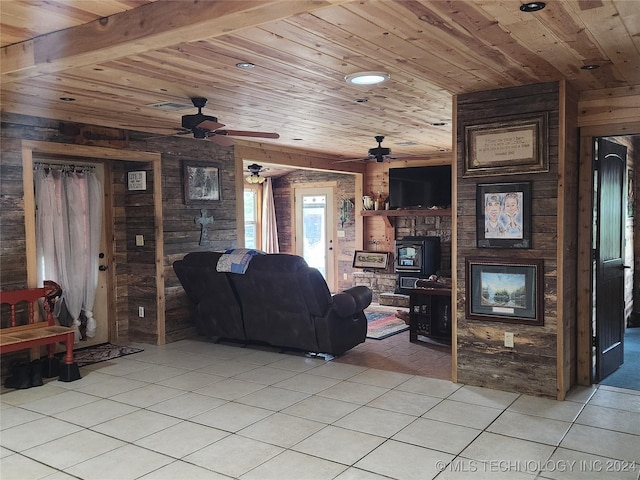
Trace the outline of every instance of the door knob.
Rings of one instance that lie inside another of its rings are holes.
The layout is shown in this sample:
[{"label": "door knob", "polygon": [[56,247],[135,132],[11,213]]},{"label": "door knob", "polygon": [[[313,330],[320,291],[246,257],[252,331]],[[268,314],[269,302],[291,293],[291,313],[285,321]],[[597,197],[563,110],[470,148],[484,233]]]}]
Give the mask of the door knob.
[{"label": "door knob", "polygon": [[108,268],[108,266],[106,265],[100,265],[99,268],[100,271],[106,271]]}]

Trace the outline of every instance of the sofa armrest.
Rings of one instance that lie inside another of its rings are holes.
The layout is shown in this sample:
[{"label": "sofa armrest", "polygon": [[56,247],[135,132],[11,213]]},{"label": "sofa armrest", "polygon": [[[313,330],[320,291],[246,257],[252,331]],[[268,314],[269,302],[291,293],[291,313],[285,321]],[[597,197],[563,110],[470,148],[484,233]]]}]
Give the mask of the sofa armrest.
[{"label": "sofa armrest", "polygon": [[372,300],[372,292],[367,286],[355,286],[334,295],[333,297],[333,308],[340,317],[350,317],[357,313],[362,311],[369,306]]}]

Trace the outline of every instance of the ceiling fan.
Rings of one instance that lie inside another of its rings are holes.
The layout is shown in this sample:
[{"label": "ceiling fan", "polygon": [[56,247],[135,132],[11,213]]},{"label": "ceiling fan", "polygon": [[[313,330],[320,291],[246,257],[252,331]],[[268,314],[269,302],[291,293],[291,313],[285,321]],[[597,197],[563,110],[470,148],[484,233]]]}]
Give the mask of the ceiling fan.
[{"label": "ceiling fan", "polygon": [[382,147],[381,144],[385,137],[383,136],[376,136],[374,137],[379,146],[368,150],[368,158],[375,158],[377,163],[383,162],[385,158],[391,155],[391,148]]},{"label": "ceiling fan", "polygon": [[367,158],[361,158],[342,160],[333,163],[340,163],[365,160],[374,159],[379,163],[384,161],[386,159],[393,159],[397,157],[391,157],[391,149],[386,147],[382,147],[381,144],[385,137],[381,135],[374,136],[376,142],[378,143],[378,146],[368,150],[368,154]]},{"label": "ceiling fan", "polygon": [[188,131],[183,133],[191,132],[195,138],[204,139],[209,139],[222,146],[229,146],[233,144],[233,139],[228,137],[240,136],[241,137],[254,137],[275,139],[279,139],[279,134],[270,132],[247,131],[222,129],[225,125],[218,122],[217,117],[206,115],[201,112],[208,100],[202,97],[195,97],[190,99],[194,106],[198,109],[198,113],[189,115],[182,116],[182,127]]}]

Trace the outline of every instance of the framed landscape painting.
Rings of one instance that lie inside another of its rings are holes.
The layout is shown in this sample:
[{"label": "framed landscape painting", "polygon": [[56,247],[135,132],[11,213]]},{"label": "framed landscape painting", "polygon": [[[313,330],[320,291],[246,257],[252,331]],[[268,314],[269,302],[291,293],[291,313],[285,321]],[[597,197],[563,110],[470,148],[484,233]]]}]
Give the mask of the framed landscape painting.
[{"label": "framed landscape painting", "polygon": [[466,317],[475,320],[496,321],[537,325],[544,325],[543,295],[544,291],[544,277],[543,260],[501,260],[494,258],[477,258],[466,258]]}]

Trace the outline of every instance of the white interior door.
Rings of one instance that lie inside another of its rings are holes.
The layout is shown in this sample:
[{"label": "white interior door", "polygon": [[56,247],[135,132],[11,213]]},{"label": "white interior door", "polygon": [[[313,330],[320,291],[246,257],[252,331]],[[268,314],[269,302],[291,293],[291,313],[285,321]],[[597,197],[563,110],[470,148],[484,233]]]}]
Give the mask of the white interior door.
[{"label": "white interior door", "polygon": [[302,256],[310,266],[316,268],[320,271],[327,282],[329,288],[333,293],[335,286],[335,275],[334,234],[335,228],[334,189],[330,187],[322,187],[318,188],[295,188],[295,240],[296,254]]},{"label": "white interior door", "polygon": [[[102,232],[101,237],[99,258],[95,260],[99,263],[98,279],[93,310],[97,325],[96,333],[94,337],[81,342],[83,346],[96,345],[109,342],[111,338],[110,326],[112,325],[113,312],[110,311],[109,292],[109,271],[112,267],[112,257],[110,253],[111,246],[107,239],[106,221],[105,220],[107,208],[111,208],[105,200],[103,207]],[[103,186],[103,191],[105,188],[103,164],[95,172],[100,172],[99,177]]]}]

